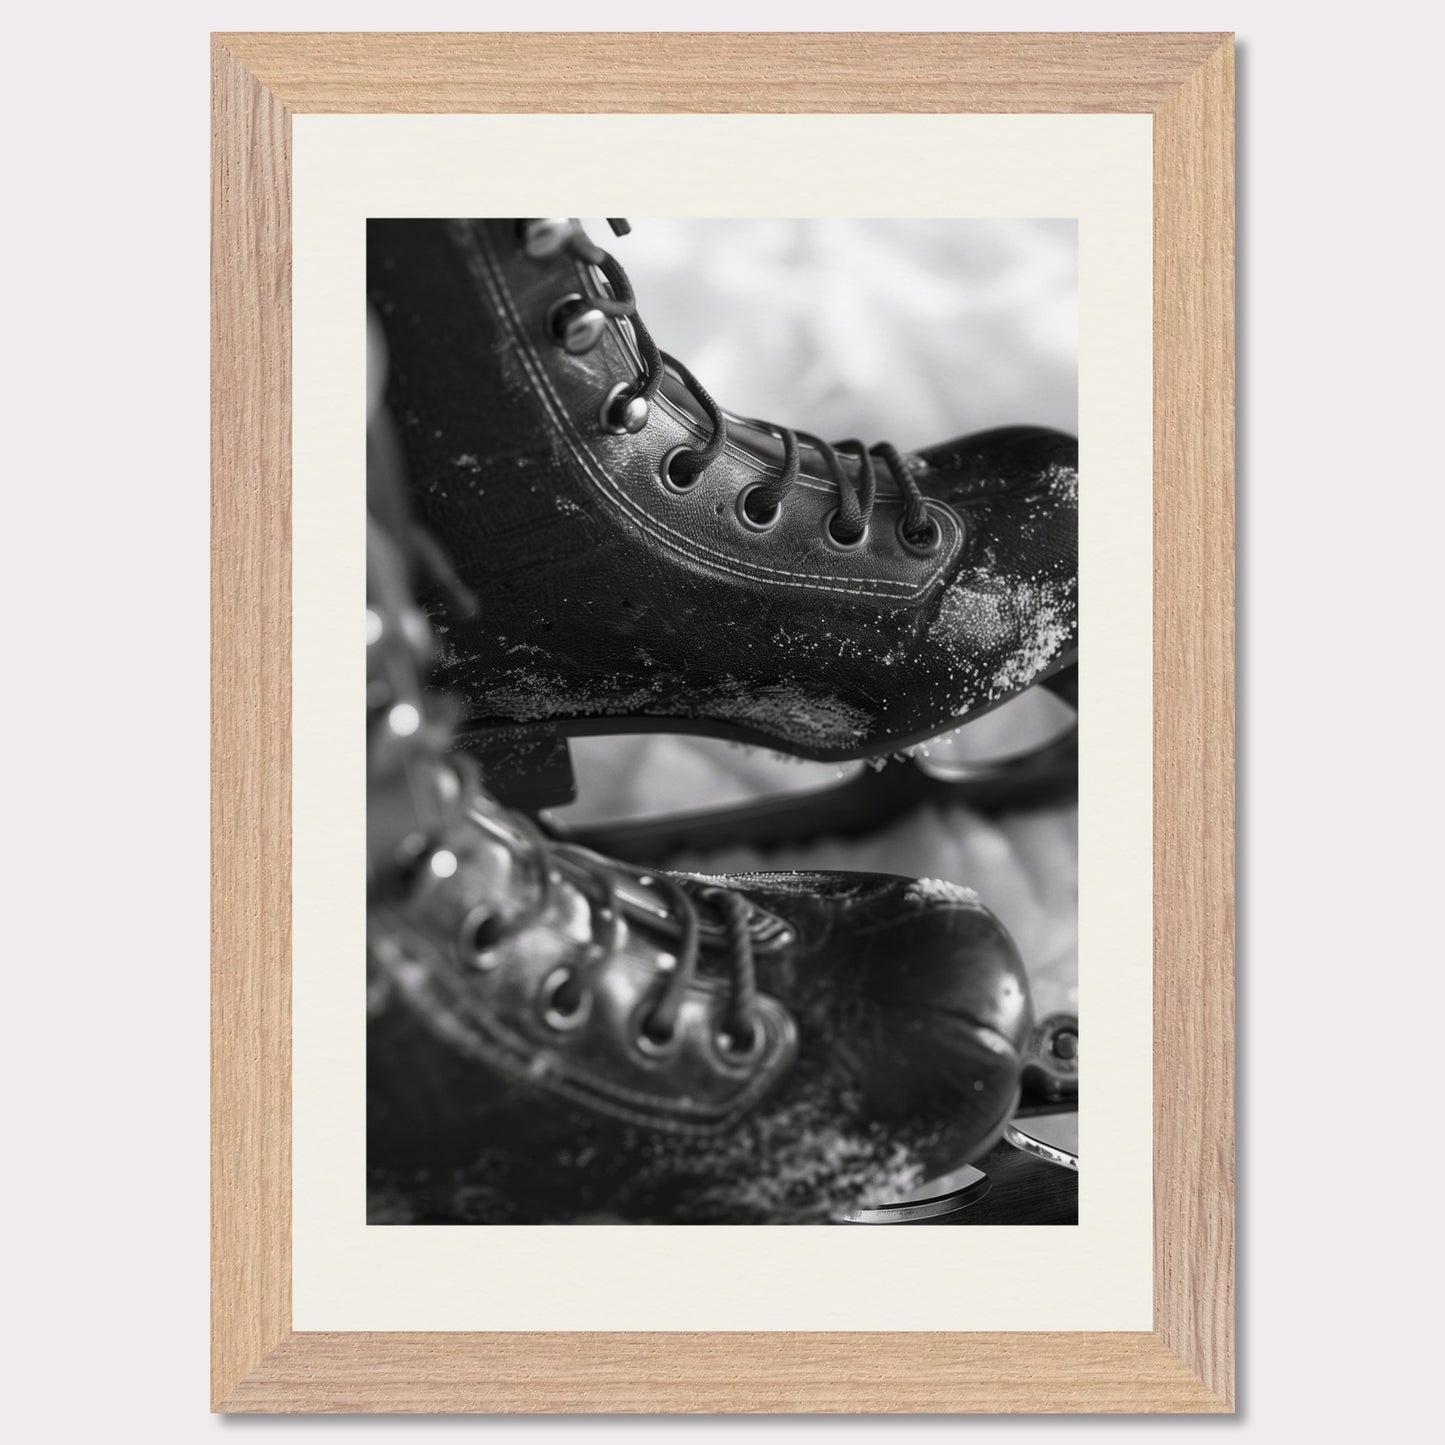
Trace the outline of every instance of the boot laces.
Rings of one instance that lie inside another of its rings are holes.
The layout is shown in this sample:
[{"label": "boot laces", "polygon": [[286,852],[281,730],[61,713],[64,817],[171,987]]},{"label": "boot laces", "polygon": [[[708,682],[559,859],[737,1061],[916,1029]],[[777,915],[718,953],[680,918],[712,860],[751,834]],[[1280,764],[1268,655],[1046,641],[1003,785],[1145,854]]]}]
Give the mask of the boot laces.
[{"label": "boot laces", "polygon": [[[483,954],[538,924],[552,908],[562,882],[570,883],[585,900],[590,914],[589,941],[550,988],[547,1005],[564,1017],[581,1014],[599,976],[621,948],[624,919],[669,934],[675,939],[674,961],[660,970],[664,981],[638,1025],[645,1042],[660,1048],[674,1041],[685,1000],[701,968],[703,910],[712,914],[722,933],[721,960],[727,973],[728,999],[719,1038],[732,1053],[749,1054],[760,1040],[757,1012],[758,995],[749,903],[740,894],[715,884],[632,867],[575,845],[551,840],[523,814],[509,813],[503,820],[474,808],[469,820],[526,861],[539,883],[530,902],[516,913],[486,920],[472,941]],[[628,882],[660,898],[661,916],[624,890]],[[467,768],[471,759],[454,760]]]},{"label": "boot laces", "polygon": [[[868,446],[855,438],[831,444],[813,434],[754,418],[736,418],[742,424],[768,432],[782,443],[784,457],[781,475],[750,487],[743,504],[751,520],[760,526],[771,525],[800,476],[802,444],[817,452],[839,493],[838,509],[828,525],[835,541],[844,546],[857,546],[866,535],[877,498],[877,461],[881,461],[895,481],[906,504],[901,528],[905,538],[917,548],[929,549],[939,541],[938,527],[927,511],[926,501],[899,450],[887,441]],[[619,398],[619,404],[639,397],[651,406],[669,371],[678,377],[707,414],[711,432],[702,448],[684,448],[673,454],[667,467],[670,480],[681,489],[693,485],[721,455],[728,442],[728,416],[683,362],[659,349],[639,314],[634,290],[622,266],[574,221],[565,244],[574,255],[604,276],[612,295],[592,297],[592,304],[605,315],[630,326],[644,367],[629,396]],[[609,225],[619,237],[632,229],[624,218],[609,218]],[[850,477],[840,454],[849,455],[858,465],[857,479]]]}]

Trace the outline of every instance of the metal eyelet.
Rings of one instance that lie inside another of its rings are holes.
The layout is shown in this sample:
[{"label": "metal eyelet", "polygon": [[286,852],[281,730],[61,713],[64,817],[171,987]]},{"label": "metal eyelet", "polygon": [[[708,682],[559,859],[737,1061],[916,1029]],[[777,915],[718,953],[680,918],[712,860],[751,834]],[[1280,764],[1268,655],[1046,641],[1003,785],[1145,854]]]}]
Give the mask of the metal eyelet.
[{"label": "metal eyelet", "polygon": [[1051,1034],[1048,1040],[1048,1051],[1052,1057],[1062,1061],[1067,1065],[1075,1065],[1078,1058],[1079,1038],[1076,1025],[1072,1027],[1061,1023]]},{"label": "metal eyelet", "polygon": [[471,908],[463,918],[458,935],[460,949],[465,960],[479,971],[490,971],[498,966],[500,960],[491,953],[505,932],[493,910],[482,903]]},{"label": "metal eyelet", "polygon": [[695,449],[685,445],[672,447],[661,459],[658,470],[660,480],[668,490],[678,495],[684,495],[693,489],[702,476],[701,472],[696,472],[686,482],[673,477],[672,469],[675,462],[681,455],[694,452]]},{"label": "metal eyelet", "polygon": [[422,714],[415,704],[409,701],[401,701],[393,705],[388,713],[388,725],[392,733],[400,737],[409,737],[417,733],[423,723]]},{"label": "metal eyelet", "polygon": [[623,382],[616,385],[608,392],[602,403],[599,414],[603,429],[612,435],[636,434],[647,424],[650,408],[646,398],[634,392],[630,384]]},{"label": "metal eyelet", "polygon": [[930,527],[927,541],[921,542],[909,537],[905,529],[906,513],[900,513],[896,525],[897,536],[900,543],[906,550],[915,555],[927,557],[937,554],[942,540],[942,529],[937,519],[933,517],[929,517]]},{"label": "metal eyelet", "polygon": [[592,1006],[592,993],[588,990],[582,990],[574,1007],[570,1009],[558,1009],[557,1004],[558,995],[574,977],[573,969],[564,966],[555,969],[546,977],[538,996],[538,1003],[546,1026],[558,1032],[566,1032],[578,1029],[588,1020]]},{"label": "metal eyelet", "polygon": [[834,550],[842,552],[853,552],[864,546],[869,538],[869,527],[865,525],[864,529],[856,539],[849,541],[840,540],[834,533],[833,525],[841,510],[835,507],[824,518],[821,528],[821,534],[825,543]]},{"label": "metal eyelet", "polygon": [[781,503],[777,502],[773,504],[771,515],[763,519],[754,518],[748,511],[748,499],[765,484],[755,482],[747,485],[739,492],[735,507],[736,514],[741,524],[750,531],[761,533],[771,530],[782,517]]},{"label": "metal eyelet", "polygon": [[429,664],[433,639],[428,620],[425,614],[412,607],[405,607],[399,613],[402,634],[415,655]]},{"label": "metal eyelet", "polygon": [[530,219],[522,224],[520,237],[524,253],[532,259],[547,259],[564,249],[573,234],[573,225],[570,218],[550,218],[546,219]]},{"label": "metal eyelet", "polygon": [[762,1054],[765,1042],[765,1032],[760,1022],[753,1020],[750,1025],[749,1038],[744,1042],[740,1042],[724,1028],[720,1028],[712,1034],[714,1047],[721,1059],[728,1065],[739,1067],[751,1064]]},{"label": "metal eyelet", "polygon": [[607,318],[588,298],[579,293],[570,293],[554,304],[548,311],[546,321],[547,331],[553,342],[571,354],[579,355],[591,350],[605,331]]},{"label": "metal eyelet", "polygon": [[680,1048],[684,1032],[680,1020],[675,1021],[671,1034],[659,1039],[648,1032],[648,1022],[653,1006],[653,1001],[649,1000],[642,1005],[630,1031],[630,1037],[638,1053],[648,1062],[659,1062],[673,1057]]},{"label": "metal eyelet", "polygon": [[1024,1064],[1030,1087],[1050,1099],[1064,1099],[1076,1096],[1079,1073],[1079,1041],[1077,1016],[1069,1013],[1058,1013],[1046,1017],[1035,1026],[1025,1051]]},{"label": "metal eyelet", "polygon": [[459,860],[456,853],[451,848],[439,847],[431,852],[426,861],[427,867],[434,879],[444,881],[454,876],[459,868]]}]

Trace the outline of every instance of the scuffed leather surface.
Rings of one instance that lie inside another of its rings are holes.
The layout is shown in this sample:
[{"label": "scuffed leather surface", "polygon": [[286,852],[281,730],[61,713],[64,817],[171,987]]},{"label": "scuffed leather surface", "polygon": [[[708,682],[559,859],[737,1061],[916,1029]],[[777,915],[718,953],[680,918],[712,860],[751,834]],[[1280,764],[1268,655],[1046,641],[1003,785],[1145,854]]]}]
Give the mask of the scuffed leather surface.
[{"label": "scuffed leather surface", "polygon": [[440,683],[461,693],[473,722],[545,724],[644,717],[747,733],[814,756],[859,755],[941,727],[1018,690],[1074,648],[1077,633],[1075,444],[1062,434],[1034,432],[1029,446],[961,441],[917,455],[912,464],[944,532],[938,556],[919,559],[901,545],[892,524],[902,510],[886,481],[866,545],[844,553],[824,542],[822,523],[837,497],[814,455],[803,453],[809,473],[771,532],[751,534],[736,521],[736,494],[768,464],[769,445],[759,433],[737,445],[684,497],[665,490],[656,471],[669,448],[700,433],[675,390],[636,437],[600,436],[596,411],[610,386],[637,374],[617,336],[578,359],[546,339],[547,309],[581,282],[570,255],[539,263],[520,253],[510,222],[371,222],[368,284],[391,348],[391,396],[424,517],[483,604],[475,620],[437,618],[444,644]]}]

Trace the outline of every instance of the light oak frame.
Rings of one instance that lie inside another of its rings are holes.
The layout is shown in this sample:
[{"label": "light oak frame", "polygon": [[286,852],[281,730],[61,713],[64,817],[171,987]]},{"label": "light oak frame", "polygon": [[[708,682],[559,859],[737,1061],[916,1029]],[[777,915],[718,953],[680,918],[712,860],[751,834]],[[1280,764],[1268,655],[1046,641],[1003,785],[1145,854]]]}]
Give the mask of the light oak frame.
[{"label": "light oak frame", "polygon": [[[1233,837],[1233,42],[1228,34],[311,34],[218,34],[212,45],[213,715],[213,1408],[229,1412],[1227,1412],[1234,1408]],[[1154,116],[1154,691],[1154,1331],[1134,1333],[308,1333],[292,1331],[290,1302],[291,914],[291,115],[303,112],[608,112],[1132,112]]]}]

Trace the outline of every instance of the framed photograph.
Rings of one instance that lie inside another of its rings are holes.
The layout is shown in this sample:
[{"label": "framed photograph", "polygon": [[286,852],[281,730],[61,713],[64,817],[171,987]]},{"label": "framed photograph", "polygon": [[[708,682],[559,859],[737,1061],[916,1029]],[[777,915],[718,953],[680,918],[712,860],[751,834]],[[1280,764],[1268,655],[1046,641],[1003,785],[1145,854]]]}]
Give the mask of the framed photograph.
[{"label": "framed photograph", "polygon": [[226,1412],[1230,1412],[1233,1408],[1233,39],[1226,34],[485,34],[228,34],[213,37],[213,1408]]}]

